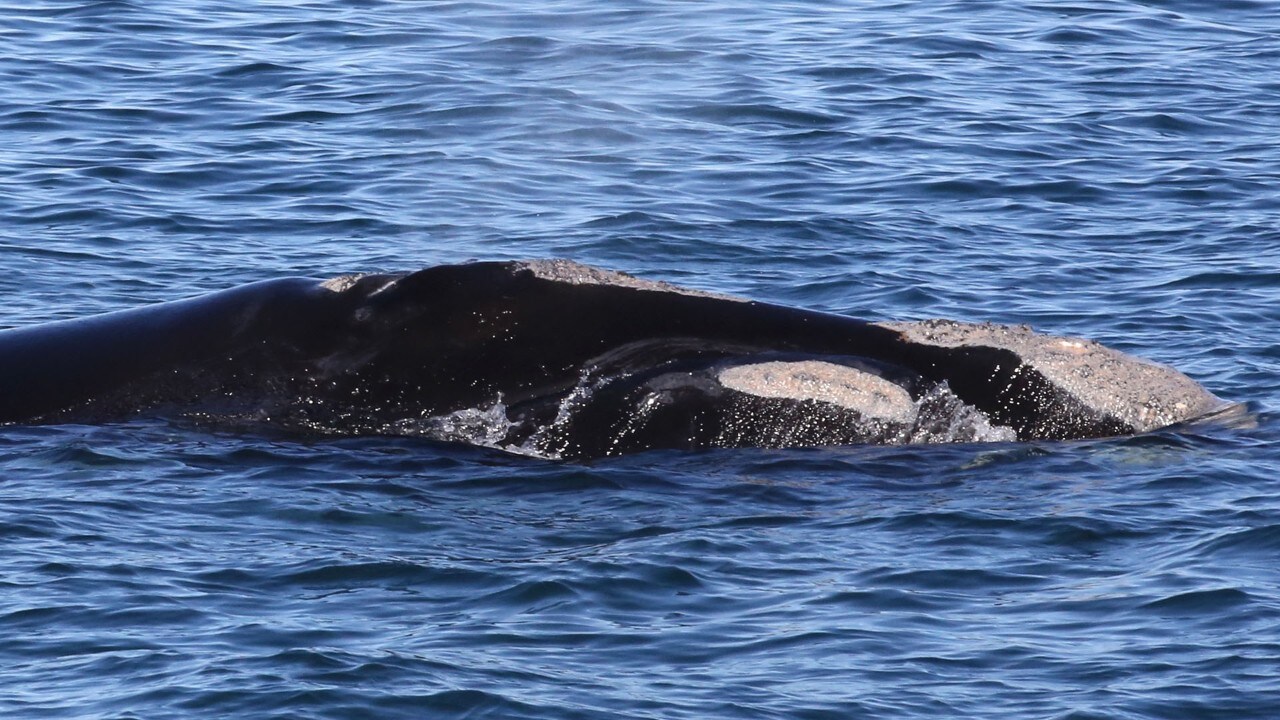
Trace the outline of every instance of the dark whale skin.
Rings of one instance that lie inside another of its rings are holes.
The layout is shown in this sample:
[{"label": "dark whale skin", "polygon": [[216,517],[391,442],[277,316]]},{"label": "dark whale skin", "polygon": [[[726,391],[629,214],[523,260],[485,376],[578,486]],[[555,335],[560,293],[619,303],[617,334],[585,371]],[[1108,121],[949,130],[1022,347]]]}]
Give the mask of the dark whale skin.
[{"label": "dark whale skin", "polygon": [[[141,414],[219,413],[329,432],[376,433],[403,419],[438,417],[501,403],[513,425],[507,443],[555,440],[559,456],[594,456],[662,447],[705,447],[729,442],[704,428],[727,424],[724,403],[753,404],[755,415],[787,416],[793,425],[808,409],[846,427],[870,416],[856,401],[779,395],[776,388],[726,388],[721,380],[727,367],[750,366],[835,372],[827,390],[871,385],[913,402],[939,385],[1020,440],[1094,438],[1139,432],[1193,418],[1222,403],[1180,373],[1088,343],[1032,333],[1026,329],[953,323],[877,324],[842,316],[704,293],[561,260],[445,265],[410,273],[264,281],[187,300],[0,332],[0,423],[103,422]],[[875,434],[843,431],[799,437],[796,445],[875,441]],[[666,420],[637,425],[632,419],[641,403],[653,406],[656,397]],[[590,379],[599,393],[573,400],[576,417],[565,419],[566,402]],[[758,444],[769,432],[744,432],[736,444]],[[1089,384],[1094,378],[1122,389],[1117,396]],[[616,436],[624,425],[633,426],[627,439]],[[684,376],[702,378],[677,388]]]}]

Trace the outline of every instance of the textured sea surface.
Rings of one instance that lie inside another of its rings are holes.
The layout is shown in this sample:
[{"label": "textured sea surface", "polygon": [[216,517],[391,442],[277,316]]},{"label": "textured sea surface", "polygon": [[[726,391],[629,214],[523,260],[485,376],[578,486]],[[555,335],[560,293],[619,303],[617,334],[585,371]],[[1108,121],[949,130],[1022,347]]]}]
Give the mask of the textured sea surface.
[{"label": "textured sea surface", "polygon": [[0,716],[8,718],[1010,718],[1102,720],[1280,717],[1280,3],[1150,0],[721,3],[672,0],[539,2],[0,0],[0,326],[16,326],[163,301],[266,278],[412,268],[462,260],[561,256],[706,289],[874,319],[993,320],[1086,337],[1175,366],[1251,412],[1234,422],[1093,442],[647,454],[580,466],[405,438],[289,439],[158,423],[0,428]]}]

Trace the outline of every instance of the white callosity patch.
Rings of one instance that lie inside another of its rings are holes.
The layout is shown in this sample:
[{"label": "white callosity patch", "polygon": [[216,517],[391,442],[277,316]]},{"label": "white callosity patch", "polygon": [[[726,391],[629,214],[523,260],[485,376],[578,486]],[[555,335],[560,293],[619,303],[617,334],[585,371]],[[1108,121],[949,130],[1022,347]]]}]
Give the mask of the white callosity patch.
[{"label": "white callosity patch", "polygon": [[722,385],[732,390],[766,398],[821,401],[857,411],[865,416],[902,423],[910,423],[914,412],[914,401],[905,389],[876,375],[843,365],[821,361],[808,360],[793,362],[775,361],[733,366],[720,371],[717,378]]},{"label": "white callosity patch", "polygon": [[359,274],[349,274],[331,278],[320,283],[320,287],[326,290],[337,293],[344,292],[352,288],[363,275]]},{"label": "white callosity patch", "polygon": [[[1010,428],[992,424],[986,415],[957,398],[945,383],[933,386],[917,400],[904,388],[878,375],[850,366],[815,360],[775,361],[732,366],[719,371],[717,379],[725,388],[756,397],[778,400],[820,403],[791,422],[857,423],[865,435],[890,443],[999,442],[1016,440],[1016,433]],[[821,433],[805,432],[809,428],[779,424],[772,428],[775,444],[785,447],[789,435],[798,433],[810,438],[820,437]],[[757,428],[770,424],[754,417],[746,420],[750,426]],[[850,412],[822,412],[824,406]],[[836,430],[833,437],[847,434]]]},{"label": "white callosity patch", "polygon": [[977,324],[943,320],[924,321],[879,323],[884,327],[900,332],[911,342],[942,347],[991,347],[1011,351],[1054,384],[1096,412],[1114,417],[1130,425],[1137,432],[1145,432],[1201,416],[1225,404],[1188,377],[1171,368],[1125,354],[1092,341],[1039,334],[1026,326],[1009,326],[985,323]]},{"label": "white callosity patch", "polygon": [[702,291],[679,286],[664,282],[647,280],[623,273],[582,264],[574,261],[561,259],[541,259],[537,260],[522,261],[519,265],[541,279],[575,285],[604,285],[659,292],[746,302],[745,298]]}]

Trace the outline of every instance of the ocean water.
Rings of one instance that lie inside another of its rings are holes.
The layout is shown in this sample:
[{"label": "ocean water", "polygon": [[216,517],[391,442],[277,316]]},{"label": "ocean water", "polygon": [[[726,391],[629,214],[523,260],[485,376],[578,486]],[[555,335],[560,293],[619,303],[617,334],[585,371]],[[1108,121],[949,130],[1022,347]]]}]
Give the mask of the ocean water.
[{"label": "ocean water", "polygon": [[1091,442],[650,453],[587,464],[556,463],[409,438],[301,439],[207,430],[155,421],[0,429],[0,714],[8,718],[1051,718],[1280,718],[1280,4],[1258,1],[901,2],[540,2],[32,0],[0,3],[0,327],[17,326],[164,301],[267,278],[410,269],[472,258],[566,257],[686,285],[871,319],[993,320],[1086,337],[1178,367],[1250,413],[1230,423]]}]

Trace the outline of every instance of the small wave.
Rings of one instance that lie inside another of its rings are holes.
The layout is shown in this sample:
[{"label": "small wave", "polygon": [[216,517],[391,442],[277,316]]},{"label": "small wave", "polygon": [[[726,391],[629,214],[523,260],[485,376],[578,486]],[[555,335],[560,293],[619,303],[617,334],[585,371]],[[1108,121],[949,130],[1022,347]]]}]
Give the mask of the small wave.
[{"label": "small wave", "polygon": [[214,73],[216,77],[233,78],[239,80],[252,76],[265,75],[292,74],[301,72],[301,68],[264,61],[255,61],[228,67]]},{"label": "small wave", "polygon": [[305,568],[278,578],[282,583],[307,587],[332,587],[347,588],[363,586],[410,586],[422,584],[453,586],[473,586],[478,583],[482,585],[489,579],[485,574],[454,567],[440,568],[404,561],[376,561],[323,564]]},{"label": "small wave", "polygon": [[1203,543],[1197,548],[1200,552],[1209,554],[1228,553],[1239,556],[1253,557],[1257,559],[1259,564],[1270,565],[1280,553],[1280,525],[1270,523],[1269,525],[1227,532]]},{"label": "small wave", "polygon": [[520,583],[516,585],[476,599],[477,606],[500,606],[510,610],[525,612],[536,612],[540,609],[576,598],[578,594],[571,586],[556,580],[534,580]]},{"label": "small wave", "polygon": [[1211,615],[1250,604],[1253,600],[1247,592],[1234,588],[1220,588],[1222,589],[1191,591],[1170,596],[1146,603],[1140,607],[1162,614],[1182,616]]}]

